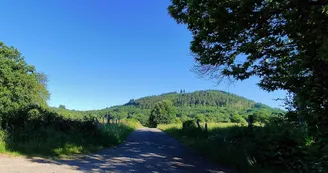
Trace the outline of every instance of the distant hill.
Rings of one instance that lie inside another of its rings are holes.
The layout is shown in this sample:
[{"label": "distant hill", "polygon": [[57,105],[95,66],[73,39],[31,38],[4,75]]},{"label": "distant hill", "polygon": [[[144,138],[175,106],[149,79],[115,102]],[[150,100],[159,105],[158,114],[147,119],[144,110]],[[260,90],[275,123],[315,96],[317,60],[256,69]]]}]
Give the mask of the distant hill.
[{"label": "distant hill", "polygon": [[104,112],[113,113],[113,114],[121,112],[123,115],[128,114],[129,116],[137,119],[143,123],[147,120],[151,110],[157,102],[164,100],[171,100],[177,108],[178,112],[178,117],[182,117],[186,116],[190,118],[194,118],[200,115],[200,114],[205,116],[207,120],[217,122],[230,122],[231,116],[234,115],[239,115],[246,119],[248,115],[253,113],[258,112],[267,116],[277,113],[284,113],[284,111],[276,108],[272,108],[268,106],[261,103],[257,103],[253,101],[240,96],[222,91],[216,90],[207,90],[191,92],[187,93],[182,90],[179,92],[172,92],[159,95],[150,96],[144,97],[137,99],[132,99],[124,105],[120,106],[116,106],[109,108],[103,110]]},{"label": "distant hill", "polygon": [[131,100],[124,106],[136,106],[143,109],[150,109],[158,102],[164,100],[171,100],[176,107],[180,107],[191,106],[191,107],[198,106],[207,106],[224,107],[228,107],[240,110],[240,109],[257,108],[270,108],[264,104],[256,103],[253,101],[240,96],[222,91],[216,90],[205,90],[203,91],[197,91],[189,93],[186,93],[182,91],[180,93],[176,92],[167,93],[155,96],[149,96],[145,97],[135,100]]},{"label": "distant hill", "polygon": [[145,124],[147,121],[151,110],[157,102],[164,100],[171,100],[177,108],[178,113],[177,117],[181,119],[186,118],[193,118],[203,116],[207,121],[220,122],[230,122],[232,116],[242,116],[245,120],[249,114],[259,113],[266,116],[277,113],[284,113],[284,111],[276,108],[272,108],[264,104],[258,103],[240,96],[222,91],[216,90],[205,90],[185,93],[182,89],[180,92],[172,92],[159,95],[148,96],[137,99],[132,99],[125,104],[124,105],[116,106],[99,110],[83,111],[72,111],[64,109],[54,108],[54,111],[58,112],[63,115],[74,118],[81,118],[86,115],[102,117],[109,115],[115,119],[128,118],[134,118]]}]

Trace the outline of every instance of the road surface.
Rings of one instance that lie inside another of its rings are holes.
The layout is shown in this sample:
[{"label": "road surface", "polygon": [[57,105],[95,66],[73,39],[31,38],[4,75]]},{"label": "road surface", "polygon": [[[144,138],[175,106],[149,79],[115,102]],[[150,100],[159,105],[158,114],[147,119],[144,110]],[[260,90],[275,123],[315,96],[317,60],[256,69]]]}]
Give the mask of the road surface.
[{"label": "road surface", "polygon": [[177,141],[158,129],[150,128],[141,128],[130,134],[130,135],[124,143],[116,147],[103,150],[97,153],[83,156],[81,156],[73,160],[51,160],[40,158],[30,158],[16,157],[0,156],[0,173],[64,173],[87,172],[107,172],[130,173],[148,173],[185,172],[192,173],[190,172],[201,173],[205,172],[214,173],[231,173],[233,172],[210,163],[202,157],[198,156],[177,142]]}]

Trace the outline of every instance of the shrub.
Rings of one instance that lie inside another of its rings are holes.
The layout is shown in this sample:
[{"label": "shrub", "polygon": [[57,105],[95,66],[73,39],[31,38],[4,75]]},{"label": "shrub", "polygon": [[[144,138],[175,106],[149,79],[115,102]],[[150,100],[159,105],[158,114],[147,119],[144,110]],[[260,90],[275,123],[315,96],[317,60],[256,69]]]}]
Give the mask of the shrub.
[{"label": "shrub", "polygon": [[181,118],[177,118],[173,119],[172,123],[175,124],[181,124],[183,122],[179,119]]},{"label": "shrub", "polygon": [[188,120],[184,122],[183,123],[183,130],[187,130],[197,128],[196,121],[194,120]]},{"label": "shrub", "polygon": [[233,114],[230,119],[231,121],[231,122],[235,123],[239,123],[246,124],[247,123],[245,119],[241,116],[237,114]]}]

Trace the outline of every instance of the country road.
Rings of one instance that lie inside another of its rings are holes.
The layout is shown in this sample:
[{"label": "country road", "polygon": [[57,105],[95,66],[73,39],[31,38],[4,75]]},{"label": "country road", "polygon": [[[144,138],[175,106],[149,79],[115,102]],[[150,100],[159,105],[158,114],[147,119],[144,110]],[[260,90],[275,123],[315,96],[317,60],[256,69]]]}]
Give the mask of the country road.
[{"label": "country road", "polygon": [[51,160],[40,158],[30,158],[16,157],[0,156],[0,173],[64,173],[87,172],[108,172],[131,173],[129,172],[143,173],[152,172],[150,173],[160,172],[197,172],[201,173],[206,172],[229,173],[233,172],[210,163],[203,158],[195,154],[180,144],[174,139],[157,129],[147,128],[140,128],[131,134],[124,143],[116,147],[103,150],[97,153],[88,155],[72,160]]}]

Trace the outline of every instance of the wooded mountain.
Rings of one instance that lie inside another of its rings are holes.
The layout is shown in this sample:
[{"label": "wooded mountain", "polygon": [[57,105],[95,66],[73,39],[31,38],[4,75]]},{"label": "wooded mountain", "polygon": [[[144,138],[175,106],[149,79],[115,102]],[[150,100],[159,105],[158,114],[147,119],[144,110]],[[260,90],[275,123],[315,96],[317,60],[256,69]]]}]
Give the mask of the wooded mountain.
[{"label": "wooded mountain", "polygon": [[257,103],[240,96],[222,91],[214,90],[194,91],[196,92],[186,93],[181,89],[180,93],[176,92],[172,92],[159,95],[155,96],[149,96],[145,97],[135,100],[130,100],[125,106],[132,105],[144,109],[149,109],[153,108],[156,103],[163,100],[171,100],[176,107],[183,107],[188,106],[192,107],[199,106],[205,106],[224,107],[228,107],[240,110],[240,109],[257,108],[270,108],[263,104]]},{"label": "wooded mountain", "polygon": [[151,111],[158,102],[165,100],[170,100],[177,109],[177,121],[183,121],[187,119],[200,119],[205,121],[218,122],[233,122],[236,116],[246,119],[249,114],[257,114],[263,117],[267,117],[273,114],[280,113],[284,113],[284,111],[276,108],[272,108],[264,104],[258,103],[240,96],[222,91],[216,90],[207,90],[191,92],[188,93],[183,90],[179,92],[172,92],[159,95],[149,96],[136,99],[132,99],[124,105],[116,106],[99,110],[87,111],[74,111],[56,108],[55,111],[63,115],[74,118],[82,118],[82,115],[101,117],[105,117],[109,115],[114,119],[131,118],[139,120],[142,124],[146,124]]}]

